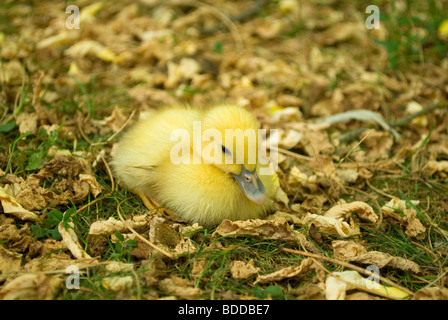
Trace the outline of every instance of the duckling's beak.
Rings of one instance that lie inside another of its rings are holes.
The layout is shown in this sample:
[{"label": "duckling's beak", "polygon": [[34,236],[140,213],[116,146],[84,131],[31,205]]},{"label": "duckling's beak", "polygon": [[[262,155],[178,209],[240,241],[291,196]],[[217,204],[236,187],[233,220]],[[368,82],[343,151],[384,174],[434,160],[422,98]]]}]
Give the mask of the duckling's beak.
[{"label": "duckling's beak", "polygon": [[258,176],[255,169],[251,172],[246,169],[243,164],[242,168],[242,172],[238,175],[236,174],[232,174],[235,179],[238,183],[246,197],[255,203],[261,206],[264,202],[266,197],[265,188]]}]

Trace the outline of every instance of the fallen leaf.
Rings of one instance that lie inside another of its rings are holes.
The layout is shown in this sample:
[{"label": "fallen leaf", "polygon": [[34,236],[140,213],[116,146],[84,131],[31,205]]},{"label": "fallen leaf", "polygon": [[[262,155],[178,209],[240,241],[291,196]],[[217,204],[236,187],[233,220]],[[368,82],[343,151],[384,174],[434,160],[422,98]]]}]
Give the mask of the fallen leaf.
[{"label": "fallen leaf", "polygon": [[274,239],[284,241],[295,242],[297,239],[291,227],[285,221],[256,219],[244,221],[231,221],[225,218],[220,225],[216,228],[215,233],[222,236],[231,235],[250,235],[258,237],[262,239]]},{"label": "fallen leaf", "polygon": [[98,182],[95,177],[89,174],[79,174],[79,181],[85,181],[89,185],[89,189],[92,194],[95,198],[99,195],[98,194],[102,192],[103,188]]},{"label": "fallen leaf", "polygon": [[360,218],[365,219],[363,220],[368,220],[374,223],[378,222],[378,215],[376,214],[371,206],[364,202],[359,201],[355,201],[350,203],[339,205],[334,206],[325,213],[324,216],[329,217],[336,218],[336,219],[345,217],[349,215],[353,212],[359,213]]},{"label": "fallen leaf", "polygon": [[107,289],[118,292],[119,291],[124,291],[133,287],[134,283],[134,278],[131,276],[125,276],[121,277],[115,276],[111,276],[113,277],[104,277],[101,281],[102,286]]},{"label": "fallen leaf", "polygon": [[41,272],[24,274],[7,282],[0,290],[0,299],[5,300],[51,300],[63,282],[63,279],[53,276],[48,276]]},{"label": "fallen leaf", "polygon": [[266,219],[269,220],[273,220],[284,221],[295,224],[302,224],[302,219],[300,219],[297,215],[285,212],[279,211],[277,211],[273,214],[269,215]]},{"label": "fallen leaf", "polygon": [[[406,112],[409,114],[413,114],[422,110],[423,110],[423,106],[415,101],[409,101],[406,107]],[[428,123],[428,119],[426,115],[422,115],[422,116],[416,118],[411,121],[410,123],[414,125],[419,125],[424,126],[426,127]]]},{"label": "fallen leaf", "polygon": [[29,133],[35,134],[37,132],[38,126],[38,121],[39,119],[37,114],[35,113],[31,113],[21,112],[16,118],[16,122],[19,126],[19,130],[20,134]]},{"label": "fallen leaf", "polygon": [[92,40],[81,40],[73,45],[64,52],[66,55],[72,58],[81,58],[87,55],[91,55],[95,56],[100,59],[109,62],[113,62],[117,63],[122,60],[109,48],[96,41]]},{"label": "fallen leaf", "polygon": [[417,292],[414,297],[413,300],[448,300],[448,288],[442,287],[425,287]]},{"label": "fallen leaf", "polygon": [[368,265],[374,265],[379,268],[388,267],[395,268],[416,273],[420,273],[420,268],[418,264],[409,260],[382,252],[376,251],[367,251],[364,246],[353,241],[336,240],[332,242],[335,258],[342,259],[342,260],[356,262]]},{"label": "fallen leaf", "polygon": [[181,278],[177,276],[171,276],[162,280],[158,283],[159,289],[173,295],[179,296],[185,299],[196,299],[203,291],[199,288],[194,288],[192,282],[186,279]]},{"label": "fallen leaf", "polygon": [[260,38],[265,39],[271,39],[276,37],[283,31],[284,27],[284,22],[281,20],[274,18],[276,19],[269,17],[265,17],[267,18],[257,19],[254,21],[255,25],[254,31]]},{"label": "fallen leaf", "polygon": [[258,276],[255,283],[265,283],[277,281],[298,276],[307,272],[313,268],[314,263],[312,259],[307,258],[302,261],[300,265],[296,267],[290,266],[271,273],[270,274],[262,275]]},{"label": "fallen leaf", "polygon": [[443,178],[448,179],[448,161],[446,160],[437,161],[433,160],[429,160],[427,163],[427,167],[430,175],[438,174],[439,175]]},{"label": "fallen leaf", "polygon": [[411,237],[425,238],[423,233],[426,232],[426,229],[421,222],[417,217],[417,213],[415,209],[413,208],[409,208],[411,209],[406,209],[403,211],[405,216],[404,220],[406,223],[406,229],[405,233]]},{"label": "fallen leaf", "polygon": [[307,215],[302,219],[302,223],[305,224],[309,223],[310,225],[314,226],[317,230],[332,234],[336,234],[344,238],[346,238],[354,235],[359,234],[358,230],[345,221],[342,220],[342,218],[336,218],[319,215],[317,214],[307,213]]},{"label": "fallen leaf", "polygon": [[[121,220],[118,220],[112,217],[111,216],[108,220],[104,220],[93,222],[90,227],[89,231],[89,235],[95,235],[108,236],[113,234],[117,231],[121,233],[128,231],[128,229]],[[125,221],[131,228],[136,229],[140,227],[148,226],[148,220],[147,215],[142,215],[138,216],[135,216],[131,219]]]},{"label": "fallen leaf", "polygon": [[70,227],[67,231],[64,227],[61,221],[58,226],[58,230],[59,232],[62,237],[64,243],[76,259],[92,259],[84,250],[79,242],[76,234],[74,231],[74,225],[73,223],[69,223]]},{"label": "fallen leaf", "polygon": [[49,47],[63,46],[77,40],[80,34],[75,31],[66,31],[64,30],[57,34],[41,40],[36,45],[37,49],[43,49]]},{"label": "fallen leaf", "polygon": [[365,150],[359,151],[353,155],[356,161],[362,162],[367,160],[372,161],[388,158],[388,152],[391,148],[393,144],[393,137],[391,133],[383,131],[379,131],[372,129],[368,129],[361,134],[360,139],[365,147]]},{"label": "fallen leaf", "polygon": [[199,261],[195,260],[194,262],[193,260],[193,267],[192,265],[191,275],[195,278],[196,278],[200,277],[205,267],[208,263],[208,261],[206,260],[201,260]]},{"label": "fallen leaf", "polygon": [[23,208],[16,200],[16,199],[11,196],[8,195],[2,187],[0,187],[0,200],[4,213],[13,215],[22,220],[37,221],[41,222],[38,216],[32,212]]},{"label": "fallen leaf", "polygon": [[186,237],[181,237],[181,238],[173,250],[173,252],[176,256],[180,255],[196,253],[198,250],[197,245],[193,242],[192,242],[190,238]]},{"label": "fallen leaf", "polygon": [[[385,213],[394,213],[395,210],[404,211],[406,208],[406,201],[400,199],[396,197],[392,199],[387,203],[381,207],[381,210]],[[419,202],[418,200],[410,200],[411,203],[416,206],[420,203]]]},{"label": "fallen leaf", "polygon": [[252,258],[249,262],[239,261],[232,261],[231,265],[230,266],[230,271],[233,278],[237,280],[241,280],[246,279],[254,275],[259,273],[260,269],[254,266],[254,261]]},{"label": "fallen leaf", "polygon": [[22,254],[11,251],[6,249],[1,246],[0,247],[0,275],[5,276],[9,273],[19,271],[21,266],[22,258]]},{"label": "fallen leaf", "polygon": [[84,7],[80,10],[79,18],[80,24],[85,22],[89,22],[90,23],[96,21],[95,17],[98,12],[104,7],[105,3],[101,2],[97,2],[92,4],[91,4]]},{"label": "fallen leaf", "polygon": [[357,271],[344,271],[342,272],[332,272],[327,278],[325,284],[325,292],[327,300],[345,300],[347,291],[355,289],[361,290],[366,289],[370,292],[389,298],[398,299],[406,299],[410,295],[394,287],[386,287],[372,280],[362,277]]}]

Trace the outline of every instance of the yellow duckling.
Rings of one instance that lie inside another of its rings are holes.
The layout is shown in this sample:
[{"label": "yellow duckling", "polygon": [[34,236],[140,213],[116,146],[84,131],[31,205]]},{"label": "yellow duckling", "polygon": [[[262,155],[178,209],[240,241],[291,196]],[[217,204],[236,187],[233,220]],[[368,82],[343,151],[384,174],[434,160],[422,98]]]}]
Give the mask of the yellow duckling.
[{"label": "yellow duckling", "polygon": [[182,106],[157,111],[147,119],[139,121],[125,133],[118,144],[112,163],[114,172],[129,189],[139,195],[147,207],[151,203],[149,199],[174,212],[182,219],[205,226],[218,225],[223,219],[242,220],[260,218],[272,209],[274,195],[278,185],[278,179],[276,173],[260,174],[260,169],[267,168],[269,164],[262,164],[258,157],[260,136],[258,133],[259,125],[251,113],[243,108],[231,105],[222,105],[205,110]]}]

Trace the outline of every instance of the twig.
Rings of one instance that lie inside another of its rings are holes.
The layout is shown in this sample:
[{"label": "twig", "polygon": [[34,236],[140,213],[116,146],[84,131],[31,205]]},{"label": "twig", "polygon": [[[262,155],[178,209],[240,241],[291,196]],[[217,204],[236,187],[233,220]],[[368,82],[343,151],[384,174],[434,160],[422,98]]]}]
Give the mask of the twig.
[{"label": "twig", "polygon": [[76,120],[77,126],[78,129],[81,135],[87,143],[88,142],[91,146],[93,143],[85,134],[83,130],[81,125],[80,116],[78,116]]},{"label": "twig", "polygon": [[77,210],[76,213],[77,214],[84,210],[90,206],[94,204],[99,201],[103,200],[105,198],[110,196],[111,194],[112,193],[108,193],[88,203]]},{"label": "twig", "polygon": [[106,167],[106,169],[108,173],[109,177],[111,181],[111,193],[113,193],[115,189],[114,179],[110,168],[107,162],[101,154],[100,157],[101,158],[103,162]]},{"label": "twig", "polygon": [[[390,127],[402,127],[406,125],[414,119],[429,113],[436,109],[441,108],[447,107],[447,100],[443,100],[419,111],[415,113],[408,115],[396,120],[390,122]],[[350,131],[338,137],[340,142],[348,142],[354,139],[360,135],[363,132],[369,128],[367,127],[363,127]]]},{"label": "twig", "polygon": [[368,179],[365,179],[366,183],[371,189],[380,194],[391,199],[393,199],[396,197],[391,195],[390,195],[378,189],[371,184]]},{"label": "twig", "polygon": [[117,209],[117,213],[120,219],[125,226],[127,228],[137,237],[142,241],[158,251],[167,257],[174,260],[174,256],[172,254],[161,248],[160,248],[148,240],[143,237],[138,233],[131,227],[129,225],[123,218],[121,214],[120,209],[122,203],[128,200],[129,199],[124,199],[118,204]]},{"label": "twig", "polygon": [[415,113],[408,115],[394,121],[390,121],[390,125],[394,127],[399,127],[407,125],[408,123],[414,119],[429,113],[436,109],[440,108],[447,107],[447,101],[443,100],[419,111]]},{"label": "twig", "polygon": [[269,150],[272,151],[278,152],[296,159],[297,160],[301,161],[305,161],[310,162],[315,160],[314,158],[296,153],[293,152],[282,148],[274,148],[270,147]]},{"label": "twig", "polygon": [[136,111],[135,112],[135,108],[131,113],[130,115],[123,125],[113,134],[104,142],[100,142],[92,143],[92,146],[98,145],[105,144],[109,142],[116,136],[126,127],[129,122],[133,117]]},{"label": "twig", "polygon": [[[292,253],[313,258],[320,259],[354,270],[367,276],[371,276],[372,274],[362,268],[347,262],[338,259],[332,258],[327,257],[322,255],[310,253],[303,251],[280,247],[283,251]],[[378,275],[379,280],[392,286],[406,293],[411,297],[415,294],[408,289],[401,286],[388,279]]]}]

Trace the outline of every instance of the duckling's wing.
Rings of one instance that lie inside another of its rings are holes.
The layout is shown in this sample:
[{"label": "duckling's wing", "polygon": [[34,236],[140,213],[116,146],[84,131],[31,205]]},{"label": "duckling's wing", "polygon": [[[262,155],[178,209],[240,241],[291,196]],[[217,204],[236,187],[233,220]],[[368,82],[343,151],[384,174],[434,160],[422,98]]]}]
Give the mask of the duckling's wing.
[{"label": "duckling's wing", "polygon": [[199,118],[198,112],[188,109],[178,108],[176,109],[169,109],[158,112],[149,118],[138,122],[125,133],[120,141],[116,150],[112,164],[115,173],[130,189],[137,190],[145,190],[146,186],[156,184],[157,172],[157,168],[162,165],[170,161],[170,152],[176,142],[173,142],[170,138],[173,131],[177,129],[184,129],[190,132],[193,121]]}]

